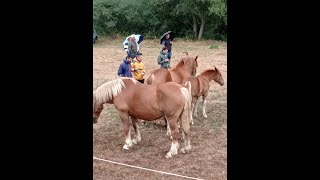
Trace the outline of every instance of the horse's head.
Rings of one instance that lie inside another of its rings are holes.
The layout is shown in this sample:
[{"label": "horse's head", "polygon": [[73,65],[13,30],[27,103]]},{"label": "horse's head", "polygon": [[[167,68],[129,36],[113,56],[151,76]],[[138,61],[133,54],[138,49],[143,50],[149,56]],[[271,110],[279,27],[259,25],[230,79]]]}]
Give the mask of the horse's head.
[{"label": "horse's head", "polygon": [[97,119],[99,118],[100,114],[103,109],[103,104],[98,104],[96,101],[95,94],[93,94],[93,124],[97,123]]},{"label": "horse's head", "polygon": [[224,85],[224,81],[221,74],[219,70],[214,66],[215,73],[213,79],[213,80],[222,86]]},{"label": "horse's head", "polygon": [[184,64],[188,65],[189,72],[190,72],[192,76],[195,76],[196,75],[196,71],[198,66],[197,60],[198,56],[195,57],[195,58],[188,56],[189,57],[185,57],[181,60],[185,63]]},{"label": "horse's head", "polygon": [[97,119],[99,118],[100,114],[103,109],[103,104],[108,103],[113,104],[113,98],[117,96],[121,91],[123,87],[125,87],[124,81],[122,80],[129,79],[133,81],[133,78],[121,77],[123,78],[118,78],[114,80],[110,81],[107,82],[98,87],[93,93],[93,123],[97,123]]}]

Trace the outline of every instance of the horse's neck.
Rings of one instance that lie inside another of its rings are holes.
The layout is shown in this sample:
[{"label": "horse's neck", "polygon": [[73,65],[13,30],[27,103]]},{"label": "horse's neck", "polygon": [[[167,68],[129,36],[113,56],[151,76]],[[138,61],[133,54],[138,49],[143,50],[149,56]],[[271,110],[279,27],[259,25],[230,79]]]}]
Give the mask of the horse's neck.
[{"label": "horse's neck", "polygon": [[215,73],[211,73],[208,72],[204,73],[198,76],[201,77],[202,77],[206,79],[207,79],[210,83],[211,79],[212,81],[215,75]]},{"label": "horse's neck", "polygon": [[[191,76],[192,76],[192,72],[191,72],[186,64],[182,65],[183,64],[178,64],[176,67],[171,70],[171,71],[176,73],[180,75],[182,76],[180,77],[184,77],[187,78]],[[183,73],[183,72],[187,72],[188,73]]]},{"label": "horse's neck", "polygon": [[184,71],[179,70],[173,71],[175,70],[169,70],[169,71],[171,78],[172,81],[177,83],[180,84],[181,84],[187,81],[189,77],[190,79],[191,75],[191,74],[189,75],[185,73],[182,72]]}]

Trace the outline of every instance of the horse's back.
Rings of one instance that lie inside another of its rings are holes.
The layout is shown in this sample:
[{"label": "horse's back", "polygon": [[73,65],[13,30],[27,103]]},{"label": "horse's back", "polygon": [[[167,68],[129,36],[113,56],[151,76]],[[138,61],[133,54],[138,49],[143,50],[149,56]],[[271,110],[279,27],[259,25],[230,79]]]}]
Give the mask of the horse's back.
[{"label": "horse's back", "polygon": [[174,82],[167,82],[165,83],[164,83],[157,85],[157,93],[159,104],[161,104],[162,108],[168,108],[173,106],[177,106],[184,105],[185,100],[181,90],[184,87]]},{"label": "horse's back", "polygon": [[146,81],[148,83],[145,83],[150,85],[152,84],[155,85],[163,83],[172,81],[170,73],[168,69],[160,68],[152,72],[152,73],[148,78]]}]

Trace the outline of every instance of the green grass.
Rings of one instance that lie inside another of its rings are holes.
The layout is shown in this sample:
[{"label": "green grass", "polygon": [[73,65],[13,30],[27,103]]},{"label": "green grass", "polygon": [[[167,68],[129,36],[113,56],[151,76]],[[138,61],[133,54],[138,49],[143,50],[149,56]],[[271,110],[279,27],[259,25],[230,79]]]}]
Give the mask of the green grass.
[{"label": "green grass", "polygon": [[214,44],[213,44],[208,48],[211,49],[218,49],[218,45]]}]

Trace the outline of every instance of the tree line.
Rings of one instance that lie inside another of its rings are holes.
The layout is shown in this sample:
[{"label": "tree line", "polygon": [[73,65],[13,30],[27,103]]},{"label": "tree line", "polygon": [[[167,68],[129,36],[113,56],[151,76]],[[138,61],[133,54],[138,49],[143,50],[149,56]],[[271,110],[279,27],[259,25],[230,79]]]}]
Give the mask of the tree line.
[{"label": "tree line", "polygon": [[97,31],[99,35],[106,36],[111,36],[117,34],[125,36],[133,34],[141,34],[145,36],[145,38],[152,37],[160,37],[164,32],[171,31],[175,32],[176,36],[189,39],[212,39],[227,41],[227,0],[93,0],[93,28]]}]

